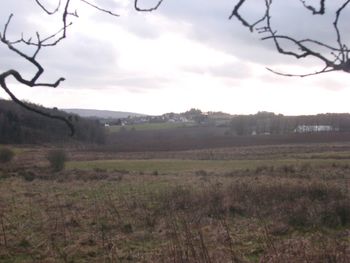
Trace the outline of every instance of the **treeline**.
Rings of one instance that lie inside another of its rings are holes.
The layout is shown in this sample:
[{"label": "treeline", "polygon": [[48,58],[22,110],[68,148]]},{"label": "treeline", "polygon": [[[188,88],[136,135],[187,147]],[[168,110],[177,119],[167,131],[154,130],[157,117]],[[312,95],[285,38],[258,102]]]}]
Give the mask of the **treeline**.
[{"label": "treeline", "polygon": [[350,131],[350,114],[342,114],[332,113],[303,116],[286,116],[279,114],[278,115],[270,112],[259,112],[254,115],[240,115],[234,116],[228,124],[229,128],[228,132],[237,135],[267,134],[285,134],[295,132],[299,126],[327,126],[333,131],[347,132]]},{"label": "treeline", "polygon": [[31,104],[31,106],[50,113],[68,118],[71,118],[75,129],[75,135],[71,138],[69,134],[71,132],[65,123],[39,115],[23,108],[11,101],[5,100],[0,100],[0,143],[15,143],[19,144],[24,143],[62,142],[78,141],[93,143],[103,143],[105,140],[105,132],[99,121],[82,118],[76,115],[71,116],[71,115],[56,109],[48,109],[37,105]]}]

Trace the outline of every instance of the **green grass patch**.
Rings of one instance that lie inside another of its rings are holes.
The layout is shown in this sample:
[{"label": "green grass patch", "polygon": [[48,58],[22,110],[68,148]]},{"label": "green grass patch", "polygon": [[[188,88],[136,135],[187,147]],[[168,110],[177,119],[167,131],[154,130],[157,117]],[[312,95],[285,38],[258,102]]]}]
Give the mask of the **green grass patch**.
[{"label": "green grass patch", "polygon": [[297,157],[295,158],[310,159],[333,159],[338,160],[336,159],[346,160],[346,159],[350,160],[350,152],[348,151],[335,152],[327,151],[328,152],[310,153],[306,153],[294,154],[293,156]]},{"label": "green grass patch", "polygon": [[26,152],[26,149],[21,147],[21,148],[10,145],[8,145],[0,144],[0,149],[5,148],[7,148],[13,151],[15,155],[17,155],[23,153],[25,150]]},{"label": "green grass patch", "polygon": [[327,159],[312,159],[308,160],[292,159],[264,160],[200,160],[158,159],[153,159],[149,160],[106,160],[84,161],[73,161],[66,164],[66,169],[94,170],[92,169],[121,170],[133,173],[138,172],[154,173],[156,171],[159,173],[175,173],[192,172],[200,170],[211,172],[228,172],[233,170],[250,169],[255,169],[261,166],[273,166],[276,168],[285,165],[302,165],[306,163],[313,166],[330,165],[334,163],[341,164],[348,164],[348,161]]}]

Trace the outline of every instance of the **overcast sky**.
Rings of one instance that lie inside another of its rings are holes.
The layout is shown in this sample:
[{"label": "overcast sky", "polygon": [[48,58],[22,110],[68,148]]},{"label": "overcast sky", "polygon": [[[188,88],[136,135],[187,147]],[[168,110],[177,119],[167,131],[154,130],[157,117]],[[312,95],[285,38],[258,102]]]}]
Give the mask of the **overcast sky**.
[{"label": "overcast sky", "polygon": [[[67,79],[57,88],[30,88],[11,82],[10,86],[15,94],[22,99],[50,107],[67,108],[82,108],[127,111],[149,114],[162,114],[166,112],[182,112],[196,107],[204,111],[222,111],[234,114],[249,114],[261,111],[269,111],[289,115],[334,112],[349,112],[350,86],[349,88],[350,74],[339,72],[304,78],[290,78],[276,75],[266,70],[266,67],[289,73],[310,73],[324,66],[315,60],[298,60],[278,54],[270,42],[260,40],[261,35],[248,31],[238,20],[228,18],[236,1],[228,0],[213,1],[207,0],[165,0],[159,10],[151,13],[138,13],[133,8],[133,1],[125,0],[97,0],[93,2],[118,13],[121,17],[113,17],[97,11],[78,0],[74,0],[73,12],[76,8],[80,19],[72,19],[73,24],[68,31],[68,37],[57,46],[43,50],[38,57],[46,69],[42,81],[54,81],[61,76]],[[273,23],[278,32],[288,34],[298,38],[311,37],[329,44],[334,44],[336,39],[332,24],[336,5],[342,5],[343,0],[328,1],[327,15],[320,17],[314,16],[302,6],[299,0],[275,0],[273,11]],[[59,26],[60,17],[48,17],[35,5],[34,0],[11,0],[0,3],[0,24],[4,25],[10,13],[15,13],[8,33],[10,38],[17,39],[23,31],[25,37],[34,36],[37,30],[42,35],[54,32]],[[19,69],[25,77],[30,77],[34,69],[1,43],[0,48],[0,72],[13,68]],[[251,0],[254,5],[247,6],[244,13],[248,18],[259,17],[262,10],[256,0]],[[341,18],[341,30],[347,34],[343,38],[349,38],[350,26],[350,10],[346,10]],[[139,0],[144,8],[152,5],[153,0]],[[58,0],[48,0],[42,2],[54,5]],[[0,98],[7,96],[0,90]]]}]

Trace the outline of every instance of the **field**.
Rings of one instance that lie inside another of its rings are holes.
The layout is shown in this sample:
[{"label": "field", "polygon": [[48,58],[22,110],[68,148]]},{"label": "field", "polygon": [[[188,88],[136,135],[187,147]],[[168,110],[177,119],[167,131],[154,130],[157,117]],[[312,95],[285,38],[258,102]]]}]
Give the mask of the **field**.
[{"label": "field", "polygon": [[350,143],[327,143],[246,146],[178,151],[154,151],[124,152],[98,148],[66,147],[69,159],[63,171],[52,172],[46,159],[47,152],[54,147],[35,146],[13,147],[16,157],[9,163],[1,164],[0,173],[0,262],[341,262],[350,262]]},{"label": "field", "polygon": [[107,132],[111,133],[123,131],[140,131],[153,130],[151,131],[158,130],[163,130],[174,129],[184,127],[189,127],[195,125],[192,123],[179,123],[173,122],[175,123],[168,122],[165,122],[161,123],[145,123],[132,125],[120,126],[112,126],[106,127],[107,131]]}]

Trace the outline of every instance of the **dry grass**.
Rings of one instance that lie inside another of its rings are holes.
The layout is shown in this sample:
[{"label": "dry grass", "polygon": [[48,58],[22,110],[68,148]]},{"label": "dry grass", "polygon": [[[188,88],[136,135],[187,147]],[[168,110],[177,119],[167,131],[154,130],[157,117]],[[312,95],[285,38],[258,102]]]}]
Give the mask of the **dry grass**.
[{"label": "dry grass", "polygon": [[[261,164],[253,169],[241,169],[230,171],[213,171],[205,167],[189,173],[157,173],[151,169],[147,171],[110,170],[97,167],[89,170],[68,170],[52,174],[44,162],[38,166],[28,160],[24,167],[19,163],[0,171],[0,262],[7,262],[342,262],[350,262],[350,217],[349,170],[346,161],[314,165],[309,163]],[[42,157],[33,156],[33,160],[40,161]]]}]

